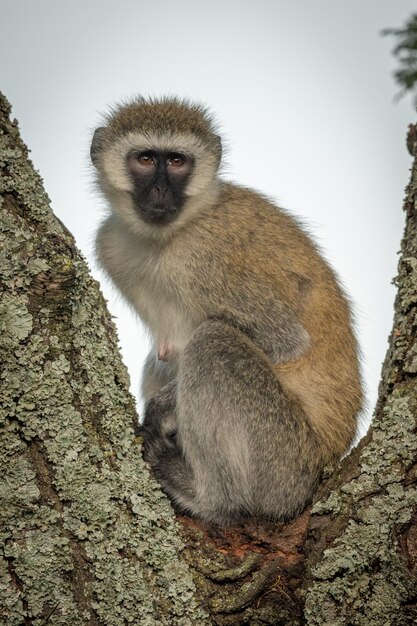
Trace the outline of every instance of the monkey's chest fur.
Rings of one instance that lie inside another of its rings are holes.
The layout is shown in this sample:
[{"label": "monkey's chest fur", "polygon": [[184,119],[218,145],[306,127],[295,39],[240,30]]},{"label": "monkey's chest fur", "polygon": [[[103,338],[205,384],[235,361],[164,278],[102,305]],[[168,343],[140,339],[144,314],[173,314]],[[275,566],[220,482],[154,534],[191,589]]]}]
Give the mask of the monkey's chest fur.
[{"label": "monkey's chest fur", "polygon": [[186,284],[193,283],[185,266],[184,255],[171,254],[170,249],[155,245],[146,241],[139,241],[119,222],[111,218],[102,225],[98,236],[100,255],[102,261],[113,280],[138,313],[142,321],[146,325],[156,344],[164,343],[172,345],[176,352],[181,352],[194,331],[203,320],[204,316],[194,297],[187,294]]}]

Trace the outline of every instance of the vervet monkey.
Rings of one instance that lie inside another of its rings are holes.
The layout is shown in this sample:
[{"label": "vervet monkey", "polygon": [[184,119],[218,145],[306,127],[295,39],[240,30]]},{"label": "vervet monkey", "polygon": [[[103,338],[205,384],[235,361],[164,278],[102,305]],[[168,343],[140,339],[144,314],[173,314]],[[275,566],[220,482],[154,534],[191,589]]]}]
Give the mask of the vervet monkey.
[{"label": "vervet monkey", "polygon": [[[97,253],[99,261],[128,302],[132,304],[154,339],[154,346],[146,361],[142,387],[146,402],[143,426],[144,453],[162,487],[180,509],[207,522],[224,525],[252,515],[287,520],[302,510],[311,497],[323,466],[345,454],[354,436],[362,397],[357,348],[348,303],[334,274],[306,232],[294,218],[257,192],[222,180],[218,172],[221,159],[221,140],[205,108],[176,98],[138,99],[114,109],[94,135],[90,154],[97,171],[97,181],[112,211],[97,233]],[[259,154],[251,151],[249,156],[257,167]]]}]

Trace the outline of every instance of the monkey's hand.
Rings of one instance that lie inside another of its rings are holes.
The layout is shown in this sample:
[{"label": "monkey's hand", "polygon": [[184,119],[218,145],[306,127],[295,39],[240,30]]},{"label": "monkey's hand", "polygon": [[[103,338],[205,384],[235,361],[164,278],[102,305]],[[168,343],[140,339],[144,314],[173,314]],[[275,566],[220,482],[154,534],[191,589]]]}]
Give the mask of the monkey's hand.
[{"label": "monkey's hand", "polygon": [[140,433],[144,440],[144,459],[153,466],[165,454],[166,450],[176,448],[176,439],[177,423],[175,410],[176,408],[176,381],[172,381],[166,385],[152,398],[146,403],[144,421],[140,429]]},{"label": "monkey's hand", "polygon": [[152,472],[164,491],[169,495],[175,508],[183,512],[192,512],[195,495],[193,483],[193,473],[186,461],[178,443],[177,434],[176,395],[176,381],[174,380],[166,385],[152,398],[147,403],[145,409],[145,417],[140,432],[144,440],[143,451],[144,460],[151,466]]}]

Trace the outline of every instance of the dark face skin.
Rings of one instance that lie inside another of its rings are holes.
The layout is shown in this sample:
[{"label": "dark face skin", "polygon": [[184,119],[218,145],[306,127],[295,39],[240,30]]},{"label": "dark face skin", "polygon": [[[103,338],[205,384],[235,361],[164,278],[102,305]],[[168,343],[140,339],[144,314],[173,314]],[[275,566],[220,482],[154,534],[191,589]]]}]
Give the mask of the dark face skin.
[{"label": "dark face skin", "polygon": [[147,223],[164,225],[172,222],[181,211],[185,201],[185,189],[193,169],[193,160],[182,153],[150,150],[140,152],[131,152],[127,158],[128,169],[134,184],[133,196],[136,210],[141,218]]}]

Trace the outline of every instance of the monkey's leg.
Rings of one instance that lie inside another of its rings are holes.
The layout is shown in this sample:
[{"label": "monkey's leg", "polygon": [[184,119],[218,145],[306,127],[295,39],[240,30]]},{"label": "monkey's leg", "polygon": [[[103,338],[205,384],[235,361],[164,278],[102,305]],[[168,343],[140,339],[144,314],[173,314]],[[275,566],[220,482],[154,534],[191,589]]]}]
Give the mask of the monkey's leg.
[{"label": "monkey's leg", "polygon": [[208,321],[199,327],[187,345],[180,361],[177,388],[177,443],[182,452],[192,480],[192,490],[188,479],[185,485],[186,493],[166,465],[164,489],[179,502],[184,501],[191,512],[207,521],[223,524],[233,521],[243,514],[260,514],[279,519],[291,517],[303,508],[312,495],[322,465],[317,441],[298,402],[285,395],[265,354],[242,332],[222,322]]},{"label": "monkey's leg", "polygon": [[147,401],[157,394],[165,385],[175,378],[176,374],[176,366],[174,361],[166,362],[158,359],[158,354],[156,348],[152,348],[147,357],[143,369],[141,387],[142,396],[146,402]]}]

